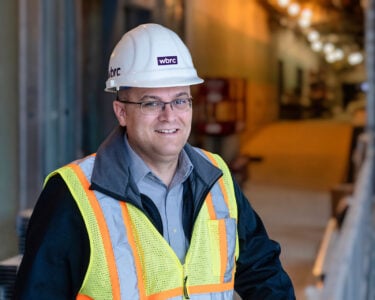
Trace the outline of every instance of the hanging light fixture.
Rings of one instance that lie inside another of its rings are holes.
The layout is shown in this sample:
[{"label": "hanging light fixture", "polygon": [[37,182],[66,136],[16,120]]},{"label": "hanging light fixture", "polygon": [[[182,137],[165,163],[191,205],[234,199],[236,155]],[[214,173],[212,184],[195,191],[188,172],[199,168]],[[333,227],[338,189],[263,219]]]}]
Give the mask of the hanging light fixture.
[{"label": "hanging light fixture", "polygon": [[333,53],[334,57],[335,55],[335,60],[338,61],[343,59],[344,57],[344,51],[342,49],[338,48],[336,48]]},{"label": "hanging light fixture", "polygon": [[310,30],[307,36],[308,41],[310,42],[314,42],[319,40],[320,36],[319,32],[315,30],[311,30],[311,32]]},{"label": "hanging light fixture", "polygon": [[359,52],[355,52],[350,54],[349,53],[348,59],[348,63],[351,65],[356,65],[362,63],[364,58],[363,59],[363,54]]},{"label": "hanging light fixture", "polygon": [[301,18],[307,19],[311,20],[313,14],[311,9],[307,8],[306,8],[302,10],[301,13]]},{"label": "hanging light fixture", "polygon": [[287,7],[288,6],[290,1],[288,0],[278,0],[278,5],[281,7]]},{"label": "hanging light fixture", "polygon": [[324,53],[328,54],[333,52],[335,48],[333,44],[329,42],[330,43],[326,43],[323,47],[323,49]]},{"label": "hanging light fixture", "polygon": [[288,6],[288,11],[289,15],[294,16],[298,15],[298,14],[300,11],[300,5],[297,3],[293,3]]},{"label": "hanging light fixture", "polygon": [[[320,3],[322,1],[282,0],[268,0],[269,6],[273,7],[272,11],[277,13],[281,26],[305,35],[306,40],[313,51],[318,53],[323,56],[328,63],[341,62],[334,67],[339,68],[349,64],[354,65],[362,63],[364,59],[363,53],[357,51],[349,55],[348,42],[346,38],[342,39],[339,33],[332,32],[332,27],[329,25],[336,20],[336,14],[329,20],[332,9]],[[316,29],[322,27],[322,33]],[[356,51],[358,48],[351,48]],[[262,2],[265,0],[258,0]]]},{"label": "hanging light fixture", "polygon": [[317,40],[318,41],[314,41],[311,45],[312,50],[316,52],[320,52],[323,48],[323,45],[321,41]]}]

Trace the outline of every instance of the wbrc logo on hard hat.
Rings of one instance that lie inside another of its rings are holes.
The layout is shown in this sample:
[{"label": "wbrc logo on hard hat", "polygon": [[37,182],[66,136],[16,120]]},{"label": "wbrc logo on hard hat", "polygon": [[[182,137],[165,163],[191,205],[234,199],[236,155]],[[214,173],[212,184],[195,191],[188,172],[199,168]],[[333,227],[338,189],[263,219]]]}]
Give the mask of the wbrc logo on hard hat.
[{"label": "wbrc logo on hard hat", "polygon": [[121,74],[121,68],[119,67],[113,68],[111,67],[108,73],[108,77],[111,78],[116,76],[120,76]]},{"label": "wbrc logo on hard hat", "polygon": [[[168,65],[176,65],[178,64],[178,60],[177,56],[164,56],[162,57],[157,57],[157,62],[159,66]],[[116,68],[111,67],[108,73],[108,77],[110,78],[120,76],[121,74],[121,68],[119,67],[114,67]]]},{"label": "wbrc logo on hard hat", "polygon": [[178,63],[178,61],[177,56],[166,56],[162,57],[157,57],[158,66],[159,65],[177,65]]}]

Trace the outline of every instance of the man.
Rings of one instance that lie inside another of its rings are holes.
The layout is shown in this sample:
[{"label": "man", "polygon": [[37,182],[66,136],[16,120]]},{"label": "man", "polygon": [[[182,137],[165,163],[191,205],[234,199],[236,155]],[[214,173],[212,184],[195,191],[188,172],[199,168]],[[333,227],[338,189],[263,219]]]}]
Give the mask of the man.
[{"label": "man", "polygon": [[187,48],[175,33],[157,24],[144,24],[126,33],[116,46],[111,56],[106,90],[117,94],[112,106],[120,126],[108,137],[95,154],[65,166],[49,175],[30,221],[25,254],[17,276],[16,299],[232,299],[234,290],[244,299],[294,299],[293,287],[279,260],[280,246],[269,238],[261,221],[231,176],[227,166],[219,156],[193,147],[187,143],[191,128],[192,116],[192,102],[190,85],[202,83],[202,79],[198,77]]}]

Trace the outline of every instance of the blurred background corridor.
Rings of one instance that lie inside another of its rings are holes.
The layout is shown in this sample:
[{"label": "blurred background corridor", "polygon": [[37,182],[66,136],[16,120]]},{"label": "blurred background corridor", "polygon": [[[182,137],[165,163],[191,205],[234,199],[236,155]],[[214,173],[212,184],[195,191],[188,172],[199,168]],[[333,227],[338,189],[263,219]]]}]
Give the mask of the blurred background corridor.
[{"label": "blurred background corridor", "polygon": [[205,83],[192,89],[194,115],[191,144],[219,153],[227,162],[251,203],[263,220],[272,238],[282,245],[281,259],[295,286],[297,299],[313,300],[317,299],[348,300],[375,299],[375,254],[373,200],[373,147],[374,113],[375,1],[367,0],[58,0],[0,0],[0,104],[0,192],[0,300],[11,298],[11,288],[24,245],[24,237],[28,219],[42,187],[45,176],[57,167],[96,151],[97,147],[116,124],[111,103],[113,96],[104,92],[109,56],[115,44],[126,31],[142,23],[153,22],[162,24],[176,31],[190,48],[195,66]]},{"label": "blurred background corridor", "polygon": [[250,153],[263,158],[261,162],[252,163],[250,169],[250,179],[245,184],[250,201],[263,218],[271,236],[282,244],[282,259],[288,272],[292,278],[296,291],[297,299],[306,299],[305,294],[306,287],[319,283],[321,271],[313,275],[313,271],[326,228],[332,212],[331,206],[332,190],[344,182],[347,171],[350,143],[352,132],[348,124],[331,120],[305,120],[301,122],[291,121],[278,122],[265,128],[259,135],[255,136],[247,146]]}]

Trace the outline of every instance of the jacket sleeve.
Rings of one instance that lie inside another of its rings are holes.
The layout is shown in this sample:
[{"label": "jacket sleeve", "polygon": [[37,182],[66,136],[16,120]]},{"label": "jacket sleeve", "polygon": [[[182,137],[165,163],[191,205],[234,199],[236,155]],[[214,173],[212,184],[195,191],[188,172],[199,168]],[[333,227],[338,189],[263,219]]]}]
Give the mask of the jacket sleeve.
[{"label": "jacket sleeve", "polygon": [[15,299],[39,300],[48,299],[74,299],[81,286],[87,268],[89,256],[89,241],[85,225],[76,204],[63,180],[58,176],[54,176],[49,181],[42,192],[33,211],[28,227],[25,251],[20,267],[17,274],[15,289]]},{"label": "jacket sleeve", "polygon": [[294,291],[292,283],[289,277],[282,267],[279,257],[281,250],[279,244],[269,238],[262,221],[255,211],[254,211],[249,202],[240,189],[236,182],[234,183],[238,209],[238,229],[240,253],[237,262],[237,267],[235,277],[235,291],[245,300],[256,299],[269,300],[288,300],[295,299]]}]

